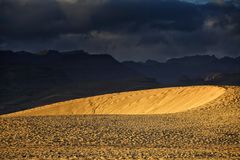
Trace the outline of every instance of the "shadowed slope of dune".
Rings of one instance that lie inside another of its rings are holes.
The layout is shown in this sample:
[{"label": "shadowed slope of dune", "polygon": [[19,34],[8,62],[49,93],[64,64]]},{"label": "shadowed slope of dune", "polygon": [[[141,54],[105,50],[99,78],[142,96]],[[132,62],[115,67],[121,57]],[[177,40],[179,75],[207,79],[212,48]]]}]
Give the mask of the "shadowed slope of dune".
[{"label": "shadowed slope of dune", "polygon": [[4,116],[35,116],[58,115],[70,115],[93,114],[158,114],[173,113],[185,111],[194,108],[198,107],[212,101],[221,95],[224,94],[225,90],[224,88],[215,86],[192,86],[188,87],[178,87],[158,89],[147,90],[127,92],[117,93],[91,97],[61,102],[40,107],[28,110],[18,112],[10,114]]}]

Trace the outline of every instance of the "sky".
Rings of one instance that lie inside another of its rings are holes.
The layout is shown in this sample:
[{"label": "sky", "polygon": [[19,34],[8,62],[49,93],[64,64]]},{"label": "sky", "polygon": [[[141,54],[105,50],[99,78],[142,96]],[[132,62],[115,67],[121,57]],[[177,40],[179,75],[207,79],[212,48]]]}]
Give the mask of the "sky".
[{"label": "sky", "polygon": [[36,52],[41,50],[52,49],[63,51],[82,49],[92,53],[105,53],[110,54],[120,61],[127,60],[143,61],[150,59],[161,61],[174,57],[178,57],[202,54],[214,54],[219,57],[228,56],[236,57],[240,55],[240,0],[0,0],[0,49],[23,50]]}]

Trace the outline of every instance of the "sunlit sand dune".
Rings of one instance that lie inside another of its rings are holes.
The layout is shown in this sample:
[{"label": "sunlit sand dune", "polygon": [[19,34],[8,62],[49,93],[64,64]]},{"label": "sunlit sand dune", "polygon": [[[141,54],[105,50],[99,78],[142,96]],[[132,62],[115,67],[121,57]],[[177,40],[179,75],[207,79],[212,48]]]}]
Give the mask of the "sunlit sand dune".
[{"label": "sunlit sand dune", "polygon": [[185,111],[194,108],[198,107],[212,101],[223,94],[224,94],[225,90],[224,88],[215,86],[192,86],[190,87],[177,87],[158,89],[147,90],[126,92],[120,93],[109,94],[79,99],[62,102],[57,103],[14,113],[4,116],[33,116],[56,115],[70,115],[93,114],[158,114],[173,113]]}]

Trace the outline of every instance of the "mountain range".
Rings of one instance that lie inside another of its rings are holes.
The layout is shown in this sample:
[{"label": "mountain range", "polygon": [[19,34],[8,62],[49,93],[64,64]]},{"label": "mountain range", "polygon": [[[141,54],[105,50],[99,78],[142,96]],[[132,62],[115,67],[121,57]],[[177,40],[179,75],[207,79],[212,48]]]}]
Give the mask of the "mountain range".
[{"label": "mountain range", "polygon": [[156,79],[160,84],[164,86],[181,85],[208,84],[229,85],[240,85],[240,57],[233,58],[229,57],[218,58],[213,55],[198,55],[194,56],[189,56],[178,58],[169,59],[165,63],[161,63],[153,60],[149,60],[145,62],[137,62],[129,61],[123,62],[124,65],[148,77]]},{"label": "mountain range", "polygon": [[219,58],[207,55],[201,55],[170,59],[164,63],[151,60],[144,62],[135,62],[133,61],[119,62],[111,56],[107,54],[90,54],[82,50],[61,52],[53,50],[49,50],[36,53],[32,53],[23,51],[18,52],[10,51],[0,51],[0,114],[8,113],[61,101],[84,97],[99,95],[108,93],[155,88],[170,86],[184,85],[205,84],[240,85],[240,57],[234,58],[229,57]]}]

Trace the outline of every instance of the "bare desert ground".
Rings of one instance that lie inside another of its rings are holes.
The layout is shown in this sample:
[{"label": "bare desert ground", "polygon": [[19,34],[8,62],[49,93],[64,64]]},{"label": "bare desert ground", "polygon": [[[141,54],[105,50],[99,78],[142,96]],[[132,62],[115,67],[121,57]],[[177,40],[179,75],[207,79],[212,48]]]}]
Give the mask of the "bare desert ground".
[{"label": "bare desert ground", "polygon": [[0,121],[0,159],[172,159],[181,158],[196,159],[200,158],[213,159],[240,159],[240,87],[228,86],[194,86],[190,87],[177,87],[110,94],[62,102],[16,113],[1,116]]}]

